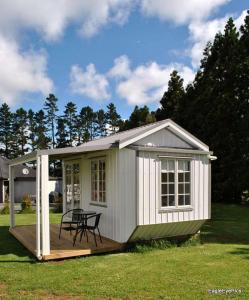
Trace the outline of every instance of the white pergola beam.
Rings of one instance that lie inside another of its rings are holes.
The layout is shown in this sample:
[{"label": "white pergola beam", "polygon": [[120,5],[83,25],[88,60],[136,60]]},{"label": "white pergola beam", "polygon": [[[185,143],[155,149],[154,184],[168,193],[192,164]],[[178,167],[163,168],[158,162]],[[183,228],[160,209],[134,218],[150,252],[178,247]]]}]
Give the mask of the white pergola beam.
[{"label": "white pergola beam", "polygon": [[49,195],[48,191],[49,171],[49,164],[48,155],[41,155],[40,157],[41,169],[41,190],[40,188],[41,194],[41,226],[42,248],[42,255],[49,255],[50,253],[50,234],[49,213]]},{"label": "white pergola beam", "polygon": [[9,166],[9,195],[10,213],[10,228],[16,227],[15,226],[15,221],[14,204],[15,206],[14,199],[14,170],[12,166]]}]

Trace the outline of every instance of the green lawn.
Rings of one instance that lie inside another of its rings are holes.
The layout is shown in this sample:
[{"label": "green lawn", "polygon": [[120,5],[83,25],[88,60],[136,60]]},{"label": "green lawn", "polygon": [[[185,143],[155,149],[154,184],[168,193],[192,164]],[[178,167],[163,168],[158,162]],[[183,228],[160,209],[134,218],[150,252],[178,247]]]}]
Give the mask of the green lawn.
[{"label": "green lawn", "polygon": [[[54,262],[39,263],[13,238],[8,234],[8,216],[0,216],[0,299],[105,299],[219,299],[249,299],[249,207],[213,205],[213,220],[209,222],[203,227],[201,237],[203,244],[193,246],[172,248],[161,250],[156,249],[143,253],[130,252],[87,257]],[[232,288],[241,289],[241,294],[221,295],[209,294],[207,289],[223,289]],[[17,224],[25,224],[34,222],[35,215],[17,215]],[[52,222],[57,222],[60,216],[54,214],[50,216]]]}]

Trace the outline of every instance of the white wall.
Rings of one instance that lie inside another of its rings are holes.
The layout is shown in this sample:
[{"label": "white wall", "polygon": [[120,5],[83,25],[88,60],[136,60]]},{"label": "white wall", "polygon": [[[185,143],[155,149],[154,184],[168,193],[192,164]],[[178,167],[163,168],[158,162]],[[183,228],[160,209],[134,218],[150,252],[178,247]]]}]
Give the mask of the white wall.
[{"label": "white wall", "polygon": [[166,155],[172,156],[172,153],[161,153],[143,151],[139,151],[139,154],[137,158],[138,178],[138,225],[158,224],[176,222],[196,220],[203,220],[208,219],[210,215],[209,194],[209,182],[210,178],[209,173],[209,161],[206,155],[194,155],[188,154],[183,156],[188,156],[192,158],[191,163],[191,193],[192,211],[184,211],[184,209],[177,211],[165,211],[161,212],[160,207],[160,184],[159,180],[160,176],[160,158],[157,156]]}]

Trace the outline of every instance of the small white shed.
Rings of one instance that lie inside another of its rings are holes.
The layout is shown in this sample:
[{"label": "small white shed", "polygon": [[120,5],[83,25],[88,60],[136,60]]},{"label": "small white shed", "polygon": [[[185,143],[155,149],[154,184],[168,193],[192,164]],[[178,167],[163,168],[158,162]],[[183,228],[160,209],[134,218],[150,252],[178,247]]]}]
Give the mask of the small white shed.
[{"label": "small white shed", "polygon": [[[42,225],[41,232],[37,229],[42,241],[41,252],[46,253],[50,252],[48,205],[48,196],[46,192],[48,157],[62,159],[63,163],[63,208],[64,212],[72,208],[81,208],[102,213],[100,224],[100,230],[103,236],[120,243],[155,238],[187,235],[196,233],[205,221],[210,218],[211,194],[211,166],[210,161],[214,158],[209,150],[209,147],[171,120],[167,119],[162,121],[119,133],[89,142],[77,147],[48,150],[42,150],[11,162],[12,166],[28,160],[38,160],[37,175],[42,180],[37,183],[37,188],[42,190],[37,195],[41,200]],[[36,219],[40,222],[39,207]],[[12,215],[12,227],[14,221]]]}]

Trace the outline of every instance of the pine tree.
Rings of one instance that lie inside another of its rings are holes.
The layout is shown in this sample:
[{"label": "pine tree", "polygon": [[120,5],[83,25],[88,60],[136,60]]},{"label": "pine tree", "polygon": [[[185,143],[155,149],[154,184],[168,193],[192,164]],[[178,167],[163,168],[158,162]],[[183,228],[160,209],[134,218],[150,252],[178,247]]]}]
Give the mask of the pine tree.
[{"label": "pine tree", "polygon": [[39,110],[36,114],[35,112],[34,120],[35,118],[35,138],[36,136],[35,147],[37,149],[48,149],[49,147],[50,139],[47,135],[47,131],[48,131],[46,123],[47,121],[47,119],[45,115],[43,110]]},{"label": "pine tree", "polygon": [[5,103],[4,102],[0,108],[0,147],[1,155],[5,156],[7,158],[12,158],[13,156],[12,150],[13,148],[13,127],[12,129],[13,121],[13,115],[10,110],[9,106]]},{"label": "pine tree", "polygon": [[20,156],[25,154],[28,150],[28,139],[29,135],[28,126],[28,120],[27,111],[22,108],[18,108],[20,109],[17,109],[13,116],[13,130],[15,139],[14,139],[16,147],[16,151],[15,156]]},{"label": "pine tree", "polygon": [[77,119],[76,112],[77,114],[77,109],[76,105],[72,102],[69,102],[65,107],[64,116],[63,118],[67,126],[68,132],[68,137],[69,145],[72,146],[74,145],[74,142],[76,138],[77,126]]},{"label": "pine tree", "polygon": [[81,109],[78,120],[79,127],[82,129],[82,142],[86,142],[93,139],[96,135],[95,130],[95,114],[91,107],[87,106]]},{"label": "pine tree", "polygon": [[159,120],[170,118],[174,120],[178,117],[180,105],[185,93],[183,85],[183,79],[179,76],[177,71],[175,70],[170,74],[170,79],[168,83],[168,88],[166,92],[164,94],[160,102],[161,106],[157,111],[156,114],[156,119]]},{"label": "pine tree", "polygon": [[117,110],[114,104],[115,103],[110,103],[107,107],[107,111],[106,115],[107,119],[107,124],[108,122],[109,127],[108,131],[112,134],[115,134],[119,129],[121,122],[121,118],[119,114],[118,115]]},{"label": "pine tree", "polygon": [[96,112],[96,129],[96,134],[101,137],[107,136],[106,135],[106,131],[107,119],[106,114],[103,109],[101,109]]},{"label": "pine tree", "polygon": [[44,107],[47,113],[46,116],[47,122],[51,132],[52,148],[55,148],[56,144],[55,137],[55,130],[57,117],[56,114],[58,110],[57,103],[58,99],[56,98],[54,94],[49,94],[49,95],[46,99]]},{"label": "pine tree", "polygon": [[57,144],[57,148],[62,148],[67,147],[69,146],[68,135],[66,128],[66,120],[65,122],[64,118],[60,117],[59,119],[58,117],[57,128],[56,136]]},{"label": "pine tree", "polygon": [[35,114],[33,110],[31,109],[29,109],[28,112],[28,120],[29,136],[28,143],[32,152],[33,151],[36,149],[35,132],[36,125],[35,120]]}]

